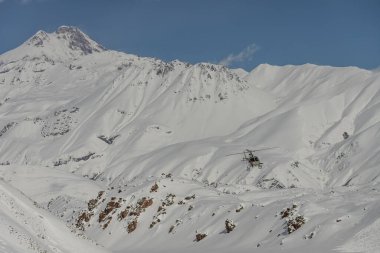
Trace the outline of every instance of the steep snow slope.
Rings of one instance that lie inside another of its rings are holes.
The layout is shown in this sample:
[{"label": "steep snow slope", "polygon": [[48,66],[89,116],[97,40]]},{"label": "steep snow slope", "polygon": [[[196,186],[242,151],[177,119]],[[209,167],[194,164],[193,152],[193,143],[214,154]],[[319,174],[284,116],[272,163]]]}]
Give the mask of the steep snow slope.
[{"label": "steep snow slope", "polygon": [[[107,50],[76,28],[64,26],[53,33],[39,32],[19,47],[0,56],[0,175],[9,183],[68,224],[72,229],[84,234],[114,252],[179,251],[236,252],[288,252],[301,251],[321,252],[352,251],[375,252],[380,248],[374,239],[378,237],[379,167],[380,73],[354,68],[339,68],[311,65],[277,67],[268,65],[260,65],[249,73],[207,63],[189,64],[178,61],[168,62]],[[256,152],[264,166],[251,168],[238,156],[227,156],[228,154],[267,147],[277,148]],[[230,233],[225,232],[225,222],[229,218],[237,227]],[[288,208],[288,215],[280,213]]]},{"label": "steep snow slope", "polygon": [[39,209],[31,200],[2,180],[0,180],[0,200],[1,204],[0,215],[0,252],[82,252],[86,251],[97,252],[107,252],[94,244],[78,238],[59,220],[44,210]]},{"label": "steep snow slope", "polygon": [[[263,65],[255,69],[246,78],[266,90],[271,90],[277,97],[282,109],[271,112],[260,119],[259,123],[253,124],[249,123],[238,131],[237,136],[251,131],[250,137],[262,143],[256,133],[260,129],[267,129],[277,120],[283,124],[287,122],[292,126],[299,127],[293,134],[286,134],[288,129],[278,129],[275,135],[281,135],[282,141],[286,143],[286,148],[301,158],[305,158],[315,166],[323,169],[328,175],[325,184],[330,185],[361,184],[371,182],[378,182],[378,173],[372,164],[378,163],[377,137],[379,130],[379,116],[380,74],[356,68],[336,68],[310,65],[300,66],[302,67],[286,66],[282,68]],[[350,137],[345,140],[342,136],[345,131]],[[272,136],[264,141],[273,143]],[[274,74],[268,75],[268,71]]]},{"label": "steep snow slope", "polygon": [[[209,139],[202,141],[183,143],[169,146],[132,159],[127,156],[119,163],[111,164],[108,174],[113,178],[118,178],[113,173],[124,173],[122,178],[131,180],[135,177],[157,176],[168,171],[184,178],[230,185],[244,185],[248,187],[255,185],[266,187],[262,180],[281,183],[276,186],[287,187],[295,186],[300,187],[322,188],[329,186],[357,185],[372,182],[379,182],[377,165],[379,161],[377,136],[379,131],[378,104],[380,89],[380,75],[355,68],[345,69],[307,65],[298,67],[284,67],[284,72],[276,73],[278,67],[274,67],[273,74],[267,73],[273,67],[267,66],[260,66],[246,77],[252,83],[260,83],[263,88],[277,96],[277,108],[261,116],[249,119],[236,131],[228,136]],[[227,154],[240,152],[247,148],[255,149],[262,147],[279,147],[259,154],[264,162],[263,170],[245,171],[246,164],[242,163],[238,157],[226,157]],[[276,74],[287,80],[286,84],[276,81],[277,87],[265,78]],[[313,81],[309,81],[309,85],[303,84],[308,82],[303,75],[304,70]],[[286,93],[295,86],[301,89]],[[344,139],[343,132],[348,132],[349,137]],[[194,170],[198,171],[194,177]]]}]

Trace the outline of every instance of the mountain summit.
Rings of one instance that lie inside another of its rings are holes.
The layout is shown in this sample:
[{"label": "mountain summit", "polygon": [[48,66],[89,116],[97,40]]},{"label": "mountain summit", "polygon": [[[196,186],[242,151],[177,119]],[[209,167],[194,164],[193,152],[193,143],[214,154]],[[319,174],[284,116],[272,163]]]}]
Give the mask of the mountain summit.
[{"label": "mountain summit", "polygon": [[59,39],[66,40],[68,44],[68,47],[73,50],[79,50],[85,54],[85,55],[90,54],[94,52],[100,52],[105,50],[105,48],[92,40],[85,34],[82,31],[75,27],[66,26],[62,26],[58,28],[59,29],[55,32],[58,36],[56,37]]},{"label": "mountain summit", "polygon": [[42,47],[47,46],[51,43],[58,42],[62,43],[67,46],[71,50],[79,52],[84,55],[90,54],[94,52],[100,52],[105,50],[105,48],[96,42],[91,39],[77,27],[69,26],[61,26],[53,33],[47,33],[44,31],[39,31],[27,41],[27,45],[38,47]]},{"label": "mountain summit", "polygon": [[79,28],[71,26],[61,26],[54,32],[50,33],[40,30],[20,46],[13,50],[6,52],[1,56],[3,61],[12,61],[24,59],[48,58],[51,61],[56,61],[63,62],[70,61],[79,57],[107,51],[103,46],[93,40],[79,29]]}]

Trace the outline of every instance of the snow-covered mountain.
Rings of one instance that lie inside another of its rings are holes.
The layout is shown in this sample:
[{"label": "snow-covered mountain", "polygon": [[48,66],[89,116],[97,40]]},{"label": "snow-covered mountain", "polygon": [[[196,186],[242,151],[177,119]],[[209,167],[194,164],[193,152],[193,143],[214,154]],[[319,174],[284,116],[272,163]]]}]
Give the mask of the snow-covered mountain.
[{"label": "snow-covered mountain", "polygon": [[[84,252],[82,247],[96,247],[100,251],[127,252],[252,252],[375,252],[380,251],[379,175],[380,163],[380,73],[352,67],[340,68],[313,65],[283,66],[260,65],[249,73],[208,63],[190,64],[179,61],[166,62],[105,49],[77,28],[64,26],[53,33],[38,32],[19,47],[0,56],[0,162],[1,220],[0,251],[15,252],[35,251],[42,252]],[[41,228],[50,224],[58,224],[45,241],[38,229],[25,223],[10,205],[15,202],[28,217],[41,217],[48,223],[39,223]],[[270,148],[256,153],[263,164],[262,168],[251,167],[238,155],[228,155],[250,149]],[[17,225],[18,235],[5,227],[11,223]],[[61,233],[65,239],[58,243],[54,233]],[[65,231],[64,222],[77,237]],[[74,249],[66,246],[72,239]]]}]

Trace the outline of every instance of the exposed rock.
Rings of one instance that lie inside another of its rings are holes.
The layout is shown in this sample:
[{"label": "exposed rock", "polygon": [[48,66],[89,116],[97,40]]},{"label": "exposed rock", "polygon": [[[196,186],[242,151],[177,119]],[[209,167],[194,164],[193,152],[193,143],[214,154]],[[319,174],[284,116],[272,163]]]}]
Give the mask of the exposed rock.
[{"label": "exposed rock", "polygon": [[128,223],[128,225],[127,229],[128,233],[129,233],[133,232],[137,227],[137,223],[138,224],[137,220],[132,220],[132,221]]},{"label": "exposed rock", "polygon": [[49,41],[49,38],[47,33],[43,31],[38,31],[33,37],[28,40],[28,45],[32,45],[37,47],[41,47],[43,46],[45,41]]},{"label": "exposed rock", "polygon": [[88,154],[81,157],[75,158],[74,156],[72,159],[74,162],[85,161],[89,160],[95,153],[93,152],[89,152]]},{"label": "exposed rock", "polygon": [[152,193],[153,192],[157,192],[159,187],[157,183],[155,181],[155,184],[151,187],[150,192]]},{"label": "exposed rock", "polygon": [[99,139],[105,142],[110,145],[113,144],[114,140],[120,136],[121,135],[110,136],[112,137],[107,137],[103,135],[101,135],[97,137],[99,138]]},{"label": "exposed rock", "polygon": [[185,200],[188,200],[195,199],[195,194],[193,194],[193,195],[185,197]]},{"label": "exposed rock", "polygon": [[122,211],[121,211],[119,215],[118,216],[118,220],[120,221],[124,219],[128,216],[129,211],[130,210],[126,209]]},{"label": "exposed rock", "polygon": [[294,203],[291,208],[287,208],[280,212],[281,218],[283,219],[285,218],[293,215],[297,207],[296,203],[295,205]]},{"label": "exposed rock", "polygon": [[257,186],[264,189],[283,189],[286,187],[281,182],[274,178],[266,179],[268,178],[263,178],[258,181]]},{"label": "exposed rock", "polygon": [[88,203],[88,210],[91,211],[97,206],[98,200],[99,199],[91,199]]},{"label": "exposed rock", "polygon": [[59,38],[67,40],[69,43],[69,49],[81,51],[84,55],[90,54],[94,52],[98,52],[106,50],[105,49],[105,48],[98,44],[94,42],[89,40],[90,39],[77,28],[75,27],[64,26],[60,26],[56,32],[57,35],[58,33]]},{"label": "exposed rock", "polygon": [[304,217],[304,216],[297,214],[297,207],[299,207],[295,204],[293,204],[292,207],[284,209],[284,210],[280,212],[281,218],[286,220],[286,227],[288,234],[290,234],[302,227],[302,225],[304,225],[306,221],[306,220]]},{"label": "exposed rock", "polygon": [[145,209],[146,208],[152,205],[153,203],[153,199],[144,197],[137,202],[137,203],[140,207],[141,208]]},{"label": "exposed rock", "polygon": [[234,211],[239,212],[245,208],[241,205]]},{"label": "exposed rock", "polygon": [[121,207],[120,203],[115,201],[112,201],[112,200],[108,202],[106,208],[101,212],[99,214],[98,222],[103,222],[107,216],[109,214],[116,209]]},{"label": "exposed rock", "polygon": [[70,156],[66,159],[59,159],[59,160],[54,162],[53,165],[55,166],[59,166],[67,164],[72,161],[76,162],[85,161],[89,160],[89,159],[94,157],[95,153],[93,152],[89,152],[88,154],[81,157],[74,157]]},{"label": "exposed rock", "polygon": [[287,230],[289,234],[290,234],[295,231],[299,229],[303,225],[304,225],[306,221],[304,217],[300,215],[288,220],[287,223]]},{"label": "exposed rock", "polygon": [[197,235],[196,233],[195,241],[198,241],[196,242],[200,241],[206,237],[207,237],[207,234],[203,233],[198,233]]},{"label": "exposed rock", "polygon": [[89,222],[93,214],[94,213],[92,213],[85,211],[81,213],[78,218],[75,225],[76,225],[77,228],[83,231],[84,231],[84,228],[85,222]]},{"label": "exposed rock", "polygon": [[17,123],[15,122],[9,122],[11,123],[7,123],[0,131],[0,137],[5,134],[8,130],[17,125]]},{"label": "exposed rock", "polygon": [[228,233],[232,232],[235,228],[236,226],[233,222],[232,220],[227,219],[225,222],[225,228],[227,233]]},{"label": "exposed rock", "polygon": [[174,204],[174,198],[177,196],[171,193],[168,193],[170,194],[166,194],[168,195],[166,196],[164,201],[162,201],[162,206],[170,206]]}]

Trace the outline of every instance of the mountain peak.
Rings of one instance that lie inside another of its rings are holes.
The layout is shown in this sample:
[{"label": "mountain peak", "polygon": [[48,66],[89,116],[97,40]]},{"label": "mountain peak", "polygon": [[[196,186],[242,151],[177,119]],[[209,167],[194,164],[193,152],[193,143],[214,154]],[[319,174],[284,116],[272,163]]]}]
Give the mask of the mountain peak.
[{"label": "mountain peak", "polygon": [[78,27],[74,26],[71,26],[63,25],[59,27],[58,28],[56,31],[56,33],[74,32],[78,32],[83,33]]},{"label": "mountain peak", "polygon": [[49,36],[45,31],[39,30],[36,34],[31,37],[27,42],[28,45],[32,45],[37,47],[41,47],[43,46],[45,42],[49,40]]},{"label": "mountain peak", "polygon": [[90,54],[94,52],[100,52],[105,50],[105,48],[91,39],[84,33],[78,28],[73,26],[60,26],[55,33],[56,34],[58,39],[67,41],[68,43],[68,47],[73,50],[78,50],[82,51],[84,55]]},{"label": "mountain peak", "polygon": [[56,31],[52,33],[48,33],[44,31],[40,30],[28,40],[27,39],[26,45],[34,47],[43,49],[52,48],[55,52],[57,48],[68,49],[70,55],[75,54],[86,55],[91,54],[95,52],[101,52],[106,50],[103,46],[92,40],[89,36],[82,32],[79,28],[72,26],[60,26]]}]

